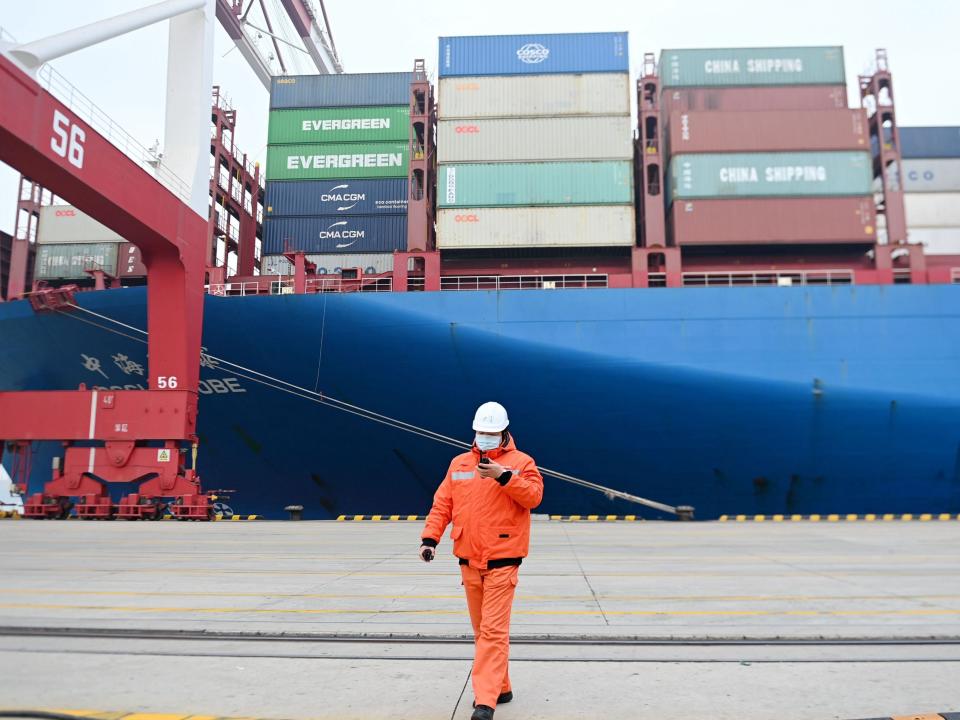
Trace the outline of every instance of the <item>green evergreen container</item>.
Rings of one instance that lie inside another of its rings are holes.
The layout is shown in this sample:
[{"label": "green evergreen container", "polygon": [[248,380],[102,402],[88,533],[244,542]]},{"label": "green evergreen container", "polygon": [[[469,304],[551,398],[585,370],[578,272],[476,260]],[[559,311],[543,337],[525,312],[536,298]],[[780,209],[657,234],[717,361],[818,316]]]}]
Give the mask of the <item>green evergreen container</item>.
[{"label": "green evergreen container", "polygon": [[871,194],[872,164],[869,153],[858,151],[839,152],[753,153],[723,154],[684,154],[673,156],[670,161],[668,190],[670,201],[696,198],[814,196],[857,196]]},{"label": "green evergreen container", "polygon": [[352,179],[408,177],[409,143],[372,143],[281,145],[269,146],[267,151],[266,180],[301,180],[347,178]]},{"label": "green evergreen container", "polygon": [[355,107],[308,109],[272,110],[269,115],[268,144],[351,142],[407,141],[409,136],[409,106],[383,106],[379,107]]},{"label": "green evergreen container", "polygon": [[843,48],[839,46],[822,47],[739,48],[662,50],[660,58],[659,72],[661,88],[710,86],[714,87],[837,84],[845,84]]},{"label": "green evergreen container", "polygon": [[453,164],[440,167],[438,186],[438,202],[441,207],[505,207],[516,206],[628,204],[632,203],[632,162],[628,161],[596,162],[497,163],[493,164]]}]

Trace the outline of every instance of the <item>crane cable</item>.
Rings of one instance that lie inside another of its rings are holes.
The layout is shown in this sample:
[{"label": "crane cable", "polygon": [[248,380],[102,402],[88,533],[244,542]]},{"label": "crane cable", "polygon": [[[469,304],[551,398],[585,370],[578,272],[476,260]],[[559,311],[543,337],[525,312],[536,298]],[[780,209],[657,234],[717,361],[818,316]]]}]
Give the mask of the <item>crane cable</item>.
[{"label": "crane cable", "polygon": [[[252,382],[378,423],[463,450],[471,450],[471,444],[436,432],[332,397],[260,372],[204,352],[203,357],[215,363],[229,366],[236,375]],[[682,514],[677,507],[645,498],[538,465],[540,474],[602,493],[609,499],[620,499],[676,515]],[[144,336],[149,334],[144,330],[72,303],[67,303],[69,307]],[[87,323],[106,331],[121,335],[137,342],[147,344],[145,339],[109,328],[58,309],[59,314]]]}]

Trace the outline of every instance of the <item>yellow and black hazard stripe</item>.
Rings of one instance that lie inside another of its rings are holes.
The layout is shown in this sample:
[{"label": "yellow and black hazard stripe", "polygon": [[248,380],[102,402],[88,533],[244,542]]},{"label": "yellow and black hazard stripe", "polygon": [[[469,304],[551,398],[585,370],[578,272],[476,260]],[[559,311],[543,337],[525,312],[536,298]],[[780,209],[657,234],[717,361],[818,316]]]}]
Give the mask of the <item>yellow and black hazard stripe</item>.
[{"label": "yellow and black hazard stripe", "polygon": [[856,521],[869,522],[918,521],[924,522],[935,521],[951,521],[960,520],[960,514],[943,513],[935,514],[931,513],[872,514],[813,514],[807,515],[793,514],[789,515],[779,514],[766,515],[762,514],[754,515],[721,515],[718,522],[852,522]]},{"label": "yellow and black hazard stripe", "polygon": [[549,515],[550,521],[575,522],[629,522],[642,521],[644,518],[639,518],[635,515]]},{"label": "yellow and black hazard stripe", "polygon": [[426,515],[403,515],[395,514],[393,515],[340,515],[335,519],[340,522],[355,522],[368,521],[372,522],[423,521],[426,519]]},{"label": "yellow and black hazard stripe", "polygon": [[0,510],[0,519],[21,519],[21,515],[18,511],[12,510]]}]

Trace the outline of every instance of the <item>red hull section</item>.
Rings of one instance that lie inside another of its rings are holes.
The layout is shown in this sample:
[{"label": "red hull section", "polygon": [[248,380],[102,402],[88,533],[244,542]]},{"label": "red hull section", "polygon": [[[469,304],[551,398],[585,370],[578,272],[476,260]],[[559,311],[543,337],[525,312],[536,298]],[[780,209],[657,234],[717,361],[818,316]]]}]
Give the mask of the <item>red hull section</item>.
[{"label": "red hull section", "polygon": [[847,88],[842,85],[816,85],[808,86],[705,88],[674,88],[665,90],[661,97],[661,106],[664,113],[695,111],[765,111],[788,110],[826,110],[847,109]]}]

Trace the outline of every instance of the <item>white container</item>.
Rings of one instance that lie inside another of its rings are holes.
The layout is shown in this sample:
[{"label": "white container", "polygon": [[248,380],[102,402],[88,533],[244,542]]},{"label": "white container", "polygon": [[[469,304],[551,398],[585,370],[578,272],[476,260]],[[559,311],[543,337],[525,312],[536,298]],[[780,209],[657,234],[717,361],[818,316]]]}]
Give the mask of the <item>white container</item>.
[{"label": "white container", "polygon": [[936,227],[949,227],[960,226],[960,192],[954,193],[905,193],[904,198],[907,228]]},{"label": "white container", "polygon": [[902,164],[903,170],[902,174],[904,190],[909,193],[918,192],[960,192],[960,158],[946,158],[944,159],[903,159]]},{"label": "white container", "polygon": [[632,119],[628,116],[599,116],[590,117],[530,118],[445,120],[439,122],[437,145],[439,163],[552,161],[575,160],[629,160],[633,158]]},{"label": "white container", "polygon": [[[307,259],[315,263],[318,275],[339,274],[341,268],[360,268],[364,274],[379,274],[393,271],[394,255],[390,253],[368,253],[366,254],[306,254]],[[261,275],[291,275],[294,271],[293,265],[284,255],[268,255],[263,257],[261,268]]]},{"label": "white container", "polygon": [[124,239],[94,219],[69,205],[54,205],[41,207],[37,235],[37,242],[43,244],[124,242]]},{"label": "white container", "polygon": [[440,78],[438,115],[440,119],[585,115],[630,115],[630,81],[627,73],[586,73],[575,74],[462,77]]},{"label": "white container", "polygon": [[635,219],[633,207],[628,205],[611,206],[531,207],[498,208],[442,209],[438,211],[437,228],[438,247],[442,249],[580,247],[631,246],[635,243]]},{"label": "white container", "polygon": [[908,233],[908,240],[912,243],[923,243],[925,255],[960,255],[960,227],[946,227],[944,228],[928,228],[910,229]]}]

